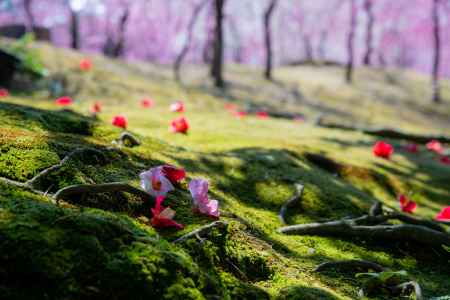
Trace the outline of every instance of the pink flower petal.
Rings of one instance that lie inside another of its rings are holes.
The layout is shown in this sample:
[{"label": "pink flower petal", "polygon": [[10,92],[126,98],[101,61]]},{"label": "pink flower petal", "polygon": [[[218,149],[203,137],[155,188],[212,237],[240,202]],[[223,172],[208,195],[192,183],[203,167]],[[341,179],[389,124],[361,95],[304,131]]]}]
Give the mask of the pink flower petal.
[{"label": "pink flower petal", "polygon": [[163,175],[161,167],[155,167],[157,168],[152,168],[146,172],[142,172],[139,176],[141,180],[141,187],[147,192],[151,195],[156,197],[159,196],[165,196],[169,192],[174,190],[172,183]]}]

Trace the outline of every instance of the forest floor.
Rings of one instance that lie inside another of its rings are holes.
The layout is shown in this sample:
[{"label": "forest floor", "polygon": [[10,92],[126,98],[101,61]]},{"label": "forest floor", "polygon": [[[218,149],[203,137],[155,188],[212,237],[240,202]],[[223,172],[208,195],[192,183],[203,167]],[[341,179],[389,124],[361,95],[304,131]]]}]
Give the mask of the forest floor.
[{"label": "forest floor", "polygon": [[[38,48],[51,75],[32,89],[21,89],[0,100],[0,177],[23,183],[77,148],[93,148],[101,152],[100,156],[79,156],[38,182],[39,190],[51,194],[68,185],[116,182],[127,182],[139,187],[139,173],[152,167],[166,163],[185,168],[188,180],[199,176],[210,180],[210,197],[219,200],[223,220],[229,224],[226,231],[216,229],[202,243],[193,238],[186,243],[173,245],[172,241],[213,220],[192,214],[190,195],[185,181],[164,202],[176,211],[175,221],[186,225],[184,230],[156,230],[149,226],[150,204],[141,202],[133,196],[118,194],[70,198],[57,205],[49,198],[0,180],[0,294],[10,299],[31,298],[38,295],[46,299],[104,299],[148,299],[152,297],[173,299],[355,299],[361,284],[354,272],[334,271],[319,273],[313,271],[318,264],[329,261],[353,259],[369,260],[395,271],[406,270],[412,280],[419,282],[426,298],[447,295],[450,290],[450,259],[448,253],[422,244],[368,239],[286,235],[276,232],[281,226],[278,215],[281,206],[296,193],[295,185],[299,183],[305,187],[301,200],[287,212],[287,224],[296,224],[332,220],[365,214],[376,200],[398,211],[397,195],[409,194],[419,204],[415,216],[431,220],[450,200],[450,167],[439,162],[434,155],[423,148],[417,155],[403,150],[406,141],[385,138],[397,149],[389,161],[372,155],[372,146],[379,138],[358,132],[316,127],[313,122],[320,114],[323,119],[349,125],[395,127],[412,133],[441,134],[450,132],[450,82],[443,82],[444,104],[432,105],[429,101],[429,81],[427,77],[409,72],[358,69],[353,86],[343,83],[343,70],[338,67],[301,66],[280,68],[275,71],[276,82],[265,82],[256,70],[240,66],[227,66],[228,91],[224,92],[213,89],[206,77],[206,69],[190,66],[183,68],[184,84],[180,85],[171,79],[170,68],[143,64],[129,64],[96,56],[91,57],[94,67],[90,72],[81,72],[78,66],[83,54],[39,44]],[[252,115],[238,119],[223,108],[226,103],[235,103],[243,109],[298,113],[304,117],[303,121],[280,118],[260,119]],[[111,126],[112,116],[123,113],[129,120],[129,130],[143,143],[135,148],[119,147],[112,144],[122,131]],[[176,99],[184,99],[190,128],[187,135],[170,133],[168,129],[171,120],[179,115],[169,111],[169,105]],[[65,90],[75,98],[75,104],[65,111],[57,107],[47,87],[57,78],[66,78]],[[95,101],[103,101],[103,110],[95,120],[88,110]],[[140,99],[148,97],[155,100],[155,106],[146,110],[140,106]],[[392,296],[379,294],[374,299],[393,299]]]}]

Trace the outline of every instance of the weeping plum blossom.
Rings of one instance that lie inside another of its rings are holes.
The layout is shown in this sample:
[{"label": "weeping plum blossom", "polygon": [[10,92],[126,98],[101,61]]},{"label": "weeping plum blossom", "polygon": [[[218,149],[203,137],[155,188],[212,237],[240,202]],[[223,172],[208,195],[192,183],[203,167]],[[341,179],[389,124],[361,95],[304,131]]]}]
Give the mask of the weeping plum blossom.
[{"label": "weeping plum blossom", "polygon": [[189,129],[189,124],[185,117],[181,117],[174,119],[171,123],[170,127],[170,131],[174,133],[181,133],[186,134]]},{"label": "weeping plum blossom", "polygon": [[172,103],[170,106],[170,111],[173,112],[179,112],[181,113],[185,111],[185,106],[183,101],[179,101]]},{"label": "weeping plum blossom", "polygon": [[399,199],[399,201],[400,207],[403,212],[410,213],[414,213],[417,207],[417,203],[407,198],[405,195],[401,194],[398,199]]},{"label": "weeping plum blossom", "polygon": [[141,100],[141,107],[146,108],[150,108],[154,106],[154,101],[151,99],[146,98]]},{"label": "weeping plum blossom", "polygon": [[160,196],[165,196],[169,192],[174,190],[174,187],[169,179],[165,175],[161,166],[155,167],[145,172],[143,172],[139,175],[141,182],[141,186],[146,192],[155,197]]},{"label": "weeping plum blossom", "polygon": [[450,222],[450,206],[448,206],[444,208],[435,216],[435,220],[445,222]]},{"label": "weeping plum blossom", "polygon": [[86,58],[85,58],[80,61],[79,66],[81,70],[86,72],[91,70],[93,65],[91,61],[92,60],[90,60]]},{"label": "weeping plum blossom", "polygon": [[174,228],[180,230],[184,228],[184,226],[174,221],[173,219],[176,213],[176,212],[169,207],[162,206],[162,202],[164,201],[164,195],[159,195],[156,199],[155,207],[151,209],[152,214],[151,223],[154,228]]},{"label": "weeping plum blossom", "polygon": [[193,179],[189,184],[189,190],[192,196],[193,200],[194,211],[211,217],[218,218],[220,214],[219,211],[219,204],[217,200],[210,200],[208,197],[208,181],[201,179]]},{"label": "weeping plum blossom", "polygon": [[67,96],[63,96],[55,100],[56,105],[61,106],[69,106],[73,104],[73,99],[71,97]]},{"label": "weeping plum blossom", "polygon": [[390,159],[391,155],[393,154],[394,150],[393,146],[383,141],[377,141],[373,148],[373,154],[378,157],[380,157],[386,159]]},{"label": "weeping plum blossom", "polygon": [[113,117],[112,121],[112,125],[120,128],[127,129],[128,124],[128,120],[125,116],[121,115],[117,115]]}]

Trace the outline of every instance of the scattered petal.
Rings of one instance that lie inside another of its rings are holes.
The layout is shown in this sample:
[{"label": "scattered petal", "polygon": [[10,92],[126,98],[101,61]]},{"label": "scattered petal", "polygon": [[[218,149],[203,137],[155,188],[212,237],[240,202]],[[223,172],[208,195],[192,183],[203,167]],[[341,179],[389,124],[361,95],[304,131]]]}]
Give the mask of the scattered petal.
[{"label": "scattered petal", "polygon": [[210,200],[208,197],[208,181],[201,179],[193,179],[189,184],[189,190],[192,196],[193,200],[193,204],[194,210],[202,214],[212,217],[217,218],[220,216],[219,209],[219,204],[217,200]]},{"label": "scattered petal", "polygon": [[63,97],[61,97],[55,100],[56,105],[61,106],[69,106],[73,104],[73,101],[71,97],[65,96]]},{"label": "scattered petal", "polygon": [[414,213],[417,207],[417,203],[407,198],[405,195],[401,194],[398,199],[399,199],[400,207],[403,212],[410,213]]},{"label": "scattered petal", "polygon": [[432,140],[426,144],[427,149],[434,152],[438,154],[442,154],[444,152],[444,148],[440,142],[436,140]]},{"label": "scattered petal", "polygon": [[170,127],[170,131],[174,133],[181,133],[186,134],[189,129],[189,124],[187,120],[183,117],[181,117],[174,119],[171,123]]},{"label": "scattered petal", "polygon": [[79,66],[82,71],[89,71],[91,70],[93,65],[91,60],[90,60],[86,58],[85,58],[80,61]]},{"label": "scattered petal", "polygon": [[154,208],[151,208],[152,216],[151,223],[154,228],[174,228],[180,230],[184,228],[183,225],[173,221],[173,219],[176,213],[175,211],[168,207],[167,208],[162,206],[162,202],[164,201],[164,196],[160,195],[161,196],[157,196],[155,206]]},{"label": "scattered petal", "polygon": [[411,153],[418,153],[420,149],[418,144],[413,143],[409,143],[404,146],[404,150]]},{"label": "scattered petal", "polygon": [[144,172],[139,175],[141,182],[141,187],[147,192],[151,195],[156,197],[159,196],[165,196],[169,192],[175,190],[170,180],[165,176],[163,172],[162,167],[156,167]]},{"label": "scattered petal", "polygon": [[373,148],[373,152],[375,156],[387,159],[390,159],[391,155],[393,154],[394,150],[393,146],[387,143],[382,141],[377,141]]},{"label": "scattered petal", "polygon": [[440,221],[446,222],[450,222],[450,206],[448,206],[444,208],[436,215],[435,220]]},{"label": "scattered petal", "polygon": [[161,165],[162,173],[172,184],[179,182],[185,178],[186,174],[185,170],[182,168],[178,168],[174,166],[170,165],[163,165],[162,167]]},{"label": "scattered petal", "polygon": [[242,119],[243,118],[248,114],[244,111],[234,111],[233,114],[235,116],[238,118]]},{"label": "scattered petal", "polygon": [[226,103],[225,105],[225,109],[228,111],[233,112],[237,110],[238,108],[236,104],[230,103]]},{"label": "scattered petal", "polygon": [[450,165],[450,157],[446,156],[442,156],[440,159],[440,161],[441,163],[446,165]]},{"label": "scattered petal", "polygon": [[0,88],[0,98],[4,98],[9,96],[9,92],[8,90],[4,88]]},{"label": "scattered petal", "polygon": [[112,125],[120,128],[127,129],[128,124],[128,120],[125,116],[121,115],[117,115],[113,117],[112,121]]},{"label": "scattered petal", "polygon": [[256,117],[259,119],[267,119],[269,118],[269,114],[267,112],[263,111],[259,111],[257,112],[256,113]]},{"label": "scattered petal", "polygon": [[178,101],[176,102],[171,104],[170,109],[171,112],[180,112],[180,113],[185,111],[185,106],[183,101]]},{"label": "scattered petal", "polygon": [[102,110],[102,103],[98,101],[94,103],[91,108],[90,111],[94,114],[100,113]]},{"label": "scattered petal", "polygon": [[150,108],[154,106],[154,101],[151,99],[146,98],[146,99],[141,100],[141,106],[144,108]]}]

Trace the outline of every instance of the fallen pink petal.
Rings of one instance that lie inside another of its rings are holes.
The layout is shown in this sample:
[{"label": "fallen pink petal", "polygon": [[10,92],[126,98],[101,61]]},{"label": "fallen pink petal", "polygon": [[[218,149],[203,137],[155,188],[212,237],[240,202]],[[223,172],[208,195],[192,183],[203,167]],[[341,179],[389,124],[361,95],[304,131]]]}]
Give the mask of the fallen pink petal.
[{"label": "fallen pink petal", "polygon": [[193,206],[194,210],[202,214],[212,217],[217,218],[220,216],[219,209],[219,204],[217,200],[210,200],[208,196],[208,181],[203,179],[192,179],[189,184],[189,190],[191,194],[193,201]]},{"label": "fallen pink petal", "polygon": [[177,112],[181,113],[185,111],[185,106],[183,101],[178,101],[176,102],[171,104],[170,107],[170,111],[173,112]]},{"label": "fallen pink petal", "polygon": [[155,197],[160,196],[165,196],[169,192],[174,190],[174,187],[169,179],[165,175],[161,166],[155,167],[147,171],[143,172],[139,175],[141,184],[141,186],[146,192]]},{"label": "fallen pink petal", "polygon": [[438,154],[442,154],[444,152],[444,148],[442,144],[438,141],[436,140],[432,140],[426,144],[427,149]]}]

